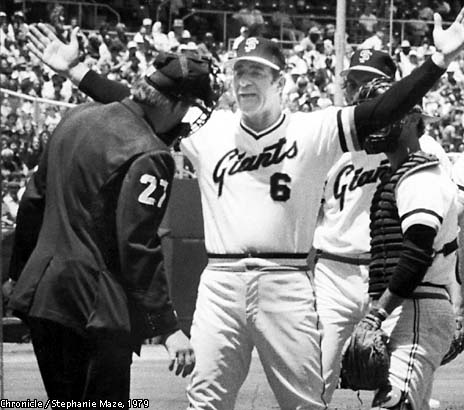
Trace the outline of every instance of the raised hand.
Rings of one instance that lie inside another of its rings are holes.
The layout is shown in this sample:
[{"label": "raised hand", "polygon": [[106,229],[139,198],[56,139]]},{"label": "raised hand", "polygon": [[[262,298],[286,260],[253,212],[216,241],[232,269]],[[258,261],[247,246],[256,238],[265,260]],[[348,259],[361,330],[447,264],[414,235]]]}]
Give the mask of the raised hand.
[{"label": "raised hand", "polygon": [[51,68],[58,73],[67,76],[70,69],[79,63],[79,48],[77,36],[79,30],[78,26],[72,30],[69,44],[65,44],[58,38],[50,27],[42,23],[35,25],[29,25],[28,41],[27,47],[29,51]]},{"label": "raised hand", "polygon": [[464,47],[464,8],[462,8],[452,25],[445,30],[442,27],[442,17],[437,13],[434,14],[434,27],[433,34],[434,44],[438,51],[442,53],[445,59],[445,62],[448,64],[461,52]]}]

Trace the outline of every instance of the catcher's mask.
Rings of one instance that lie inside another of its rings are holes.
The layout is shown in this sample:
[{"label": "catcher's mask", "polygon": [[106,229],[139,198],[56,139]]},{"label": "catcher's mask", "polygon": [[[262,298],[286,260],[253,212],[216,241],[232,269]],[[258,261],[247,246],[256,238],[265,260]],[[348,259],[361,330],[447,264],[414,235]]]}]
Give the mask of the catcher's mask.
[{"label": "catcher's mask", "polygon": [[215,107],[218,100],[222,93],[223,86],[218,77],[219,69],[210,59],[204,57],[170,53],[160,53],[154,61],[152,66],[148,69],[145,77],[147,82],[162,93],[175,100],[185,102],[194,107],[199,108],[199,115],[195,119],[188,123],[180,123],[173,131],[180,133],[179,137],[185,137],[189,134],[195,132],[206,123]]},{"label": "catcher's mask", "polygon": [[[398,141],[401,134],[402,126],[402,120],[401,120],[381,129],[376,132],[365,137],[363,147],[368,154],[375,154],[395,151],[398,145]],[[393,82],[387,78],[375,78],[360,87],[359,91],[354,103],[358,104],[376,97],[382,94],[392,86]]]},{"label": "catcher's mask", "polygon": [[[423,135],[425,128],[425,123],[436,122],[439,118],[427,115],[424,112],[420,104],[416,104],[403,118],[386,127],[376,132],[365,137],[363,145],[363,149],[369,154],[373,154],[394,152],[398,147],[398,143],[404,126],[408,120],[413,120],[416,115],[417,127],[416,131],[418,138]],[[358,104],[382,94],[392,86],[393,81],[387,78],[376,78],[365,84],[360,89],[358,95],[354,103]]]}]

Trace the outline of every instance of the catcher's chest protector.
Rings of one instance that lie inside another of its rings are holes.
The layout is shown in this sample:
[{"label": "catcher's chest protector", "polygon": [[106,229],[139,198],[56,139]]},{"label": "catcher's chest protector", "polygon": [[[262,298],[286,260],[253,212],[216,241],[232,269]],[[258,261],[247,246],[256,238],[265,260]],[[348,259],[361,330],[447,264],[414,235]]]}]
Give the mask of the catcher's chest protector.
[{"label": "catcher's chest protector", "polygon": [[401,224],[396,203],[395,192],[397,186],[402,179],[422,169],[437,166],[440,161],[434,156],[420,151],[412,154],[406,160],[394,173],[390,172],[385,173],[381,182],[377,188],[372,201],[370,211],[371,261],[369,267],[369,294],[375,299],[379,298],[387,287],[390,279],[399,260],[402,250],[403,235],[401,229]]}]

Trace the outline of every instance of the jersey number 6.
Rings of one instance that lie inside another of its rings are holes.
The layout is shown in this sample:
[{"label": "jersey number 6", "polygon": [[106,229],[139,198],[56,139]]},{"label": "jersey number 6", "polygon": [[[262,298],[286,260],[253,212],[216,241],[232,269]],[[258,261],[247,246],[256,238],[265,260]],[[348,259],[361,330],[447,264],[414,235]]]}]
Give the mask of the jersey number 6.
[{"label": "jersey number 6", "polygon": [[290,197],[291,190],[288,185],[291,181],[291,177],[287,174],[283,173],[274,173],[270,178],[270,194],[272,199],[276,201],[287,201]]},{"label": "jersey number 6", "polygon": [[[168,185],[168,181],[163,179],[159,179],[152,175],[148,174],[143,174],[140,178],[140,182],[143,184],[149,184],[142,192],[137,199],[140,203],[153,206],[156,202],[158,208],[161,208],[166,198],[166,189]],[[161,186],[162,192],[157,201],[153,195],[155,191],[158,186]]]}]

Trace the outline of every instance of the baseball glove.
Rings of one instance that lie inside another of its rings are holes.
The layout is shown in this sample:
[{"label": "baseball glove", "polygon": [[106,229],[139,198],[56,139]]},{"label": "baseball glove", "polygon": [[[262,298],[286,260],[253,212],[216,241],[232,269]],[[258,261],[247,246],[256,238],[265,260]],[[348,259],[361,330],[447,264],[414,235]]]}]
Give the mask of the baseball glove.
[{"label": "baseball glove", "polygon": [[440,365],[444,365],[455,359],[460,353],[464,351],[464,328],[463,323],[464,319],[461,315],[456,318],[456,327],[454,336],[450,347],[448,351],[443,358]]},{"label": "baseball glove", "polygon": [[341,380],[340,388],[356,390],[375,390],[388,384],[388,380],[390,361],[390,355],[387,347],[388,337],[380,327],[382,319],[377,316],[376,312],[371,311],[355,328],[342,359]]}]

